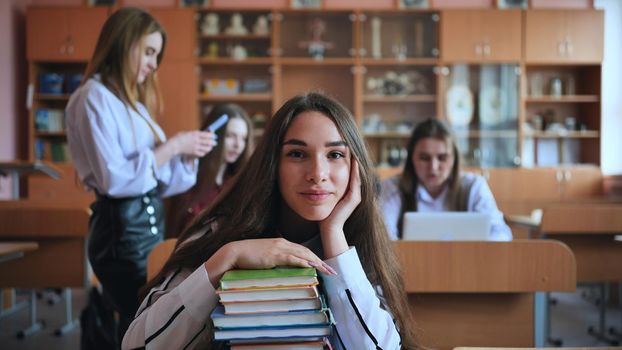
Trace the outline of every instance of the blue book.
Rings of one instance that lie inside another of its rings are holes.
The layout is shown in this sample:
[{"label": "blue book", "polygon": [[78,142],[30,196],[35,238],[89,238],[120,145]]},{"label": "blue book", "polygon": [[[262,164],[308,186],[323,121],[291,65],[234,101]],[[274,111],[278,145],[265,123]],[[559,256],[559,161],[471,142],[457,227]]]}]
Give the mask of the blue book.
[{"label": "blue book", "polygon": [[251,328],[264,327],[287,326],[318,325],[328,325],[334,322],[329,310],[325,308],[320,310],[309,310],[285,312],[246,314],[240,314],[228,315],[224,313],[224,307],[220,305],[214,309],[211,315],[212,320],[215,327],[223,329],[234,328]]},{"label": "blue book", "polygon": [[220,340],[259,339],[273,339],[295,337],[320,337],[329,336],[331,333],[331,325],[310,325],[308,326],[301,326],[267,327],[247,328],[225,329],[215,329],[214,334],[214,340]]}]

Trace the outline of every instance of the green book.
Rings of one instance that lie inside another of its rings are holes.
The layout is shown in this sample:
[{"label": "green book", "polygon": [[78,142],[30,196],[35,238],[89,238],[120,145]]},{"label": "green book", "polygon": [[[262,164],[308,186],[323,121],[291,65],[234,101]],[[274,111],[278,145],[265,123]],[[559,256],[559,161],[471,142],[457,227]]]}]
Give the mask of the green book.
[{"label": "green book", "polygon": [[318,284],[317,273],[315,268],[278,267],[271,269],[239,270],[226,271],[220,281],[221,290],[242,289],[273,288],[283,288],[301,286],[310,286]]}]

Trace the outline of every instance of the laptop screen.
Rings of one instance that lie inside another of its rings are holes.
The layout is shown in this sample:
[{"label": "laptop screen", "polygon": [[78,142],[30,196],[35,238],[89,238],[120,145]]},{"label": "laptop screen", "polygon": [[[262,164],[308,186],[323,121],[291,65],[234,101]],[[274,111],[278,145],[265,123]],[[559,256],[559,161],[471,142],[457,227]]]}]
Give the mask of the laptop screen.
[{"label": "laptop screen", "polygon": [[404,217],[403,224],[403,240],[449,240],[453,241],[476,240],[488,240],[491,224],[491,220],[488,214],[472,212],[406,212]]}]

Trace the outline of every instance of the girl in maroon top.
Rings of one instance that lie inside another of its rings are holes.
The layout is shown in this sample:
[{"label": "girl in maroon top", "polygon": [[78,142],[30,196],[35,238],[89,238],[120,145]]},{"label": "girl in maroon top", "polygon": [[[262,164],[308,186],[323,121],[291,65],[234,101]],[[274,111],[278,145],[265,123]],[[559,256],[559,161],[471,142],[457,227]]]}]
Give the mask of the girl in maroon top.
[{"label": "girl in maroon top", "polygon": [[201,129],[206,128],[223,114],[227,114],[229,118],[227,124],[216,131],[218,144],[209,154],[200,159],[196,185],[183,194],[172,198],[169,204],[169,217],[167,223],[167,237],[177,237],[188,224],[205,208],[212,204],[227,183],[247,161],[252,151],[252,124],[245,110],[237,104],[229,103],[215,106],[205,118]]}]

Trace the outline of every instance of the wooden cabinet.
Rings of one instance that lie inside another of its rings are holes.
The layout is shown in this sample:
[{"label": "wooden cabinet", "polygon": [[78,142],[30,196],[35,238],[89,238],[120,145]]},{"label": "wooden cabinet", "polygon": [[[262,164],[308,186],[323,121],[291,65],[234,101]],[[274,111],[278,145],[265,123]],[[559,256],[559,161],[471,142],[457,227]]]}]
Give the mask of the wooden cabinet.
[{"label": "wooden cabinet", "polygon": [[495,62],[520,61],[522,57],[522,39],[521,10],[507,10],[503,11],[493,10],[449,10],[441,12],[441,57],[444,61],[455,62]]},{"label": "wooden cabinet", "polygon": [[164,109],[162,115],[155,116],[167,136],[171,137],[179,132],[197,129],[199,126],[197,98],[198,94],[197,89],[198,83],[197,79],[195,54],[196,40],[195,11],[190,9],[172,8],[156,8],[148,10],[160,23],[164,28],[167,34],[167,38],[164,56],[157,73],[163,100]]},{"label": "wooden cabinet", "polygon": [[27,58],[31,60],[52,61],[84,61],[90,59],[102,26],[108,15],[108,8],[75,8],[57,7],[43,8],[36,7],[27,9]]},{"label": "wooden cabinet", "polygon": [[525,58],[527,62],[561,63],[565,62],[588,63],[600,63],[603,58],[604,18],[603,11],[595,10],[527,10],[526,14],[525,27]]},{"label": "wooden cabinet", "polygon": [[177,61],[171,60],[163,62],[158,71],[158,76],[161,90],[164,101],[164,109],[163,114],[157,117],[157,121],[169,138],[182,131],[197,130],[200,126],[197,108],[197,88],[198,84],[194,61],[180,60]]},{"label": "wooden cabinet", "polygon": [[516,169],[504,168],[495,168],[479,170],[475,170],[486,177],[500,209],[506,214],[530,215],[532,210],[544,207],[549,204],[582,200],[601,197],[603,193],[603,178],[600,169],[594,166],[586,166],[582,167],[572,167],[560,168],[556,167],[538,168],[520,168]]},{"label": "wooden cabinet", "polygon": [[167,61],[183,59],[194,59],[195,55],[196,40],[195,27],[195,11],[189,9],[163,8],[153,8],[148,10],[160,23],[165,29],[167,36],[166,46],[164,54],[164,60]]}]

